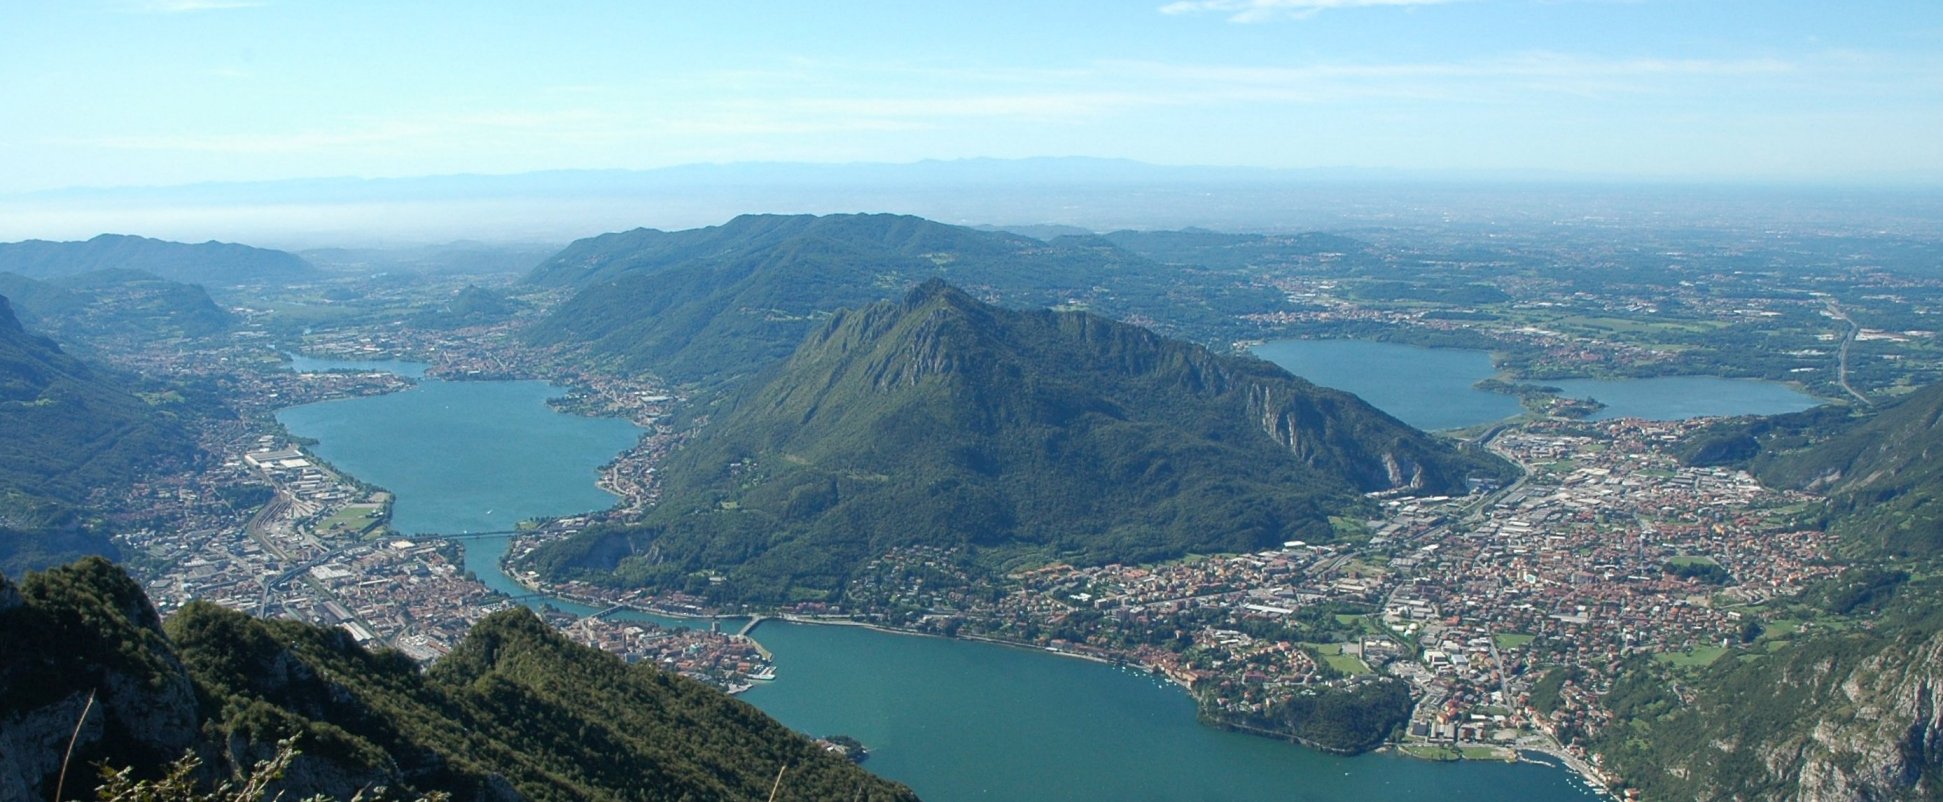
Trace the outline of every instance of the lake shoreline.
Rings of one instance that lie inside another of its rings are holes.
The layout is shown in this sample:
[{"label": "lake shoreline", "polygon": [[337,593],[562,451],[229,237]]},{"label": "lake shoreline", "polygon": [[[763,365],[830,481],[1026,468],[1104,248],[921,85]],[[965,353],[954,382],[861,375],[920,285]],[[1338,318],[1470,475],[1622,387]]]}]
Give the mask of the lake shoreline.
[{"label": "lake shoreline", "polygon": [[[507,593],[509,589],[522,588],[530,592],[537,592],[554,601],[574,605],[576,612],[584,612],[580,608],[584,606],[602,610],[620,603],[629,610],[664,619],[674,626],[684,625],[676,622],[696,622],[730,620],[746,620],[750,618],[749,614],[735,615],[718,614],[710,615],[703,610],[689,609],[675,610],[663,609],[639,599],[631,602],[621,603],[617,599],[588,596],[583,602],[576,593],[560,593],[545,582],[536,578],[529,580],[508,570],[501,562],[511,538],[500,541],[470,542],[463,544],[469,552],[485,552],[467,561],[474,564],[465,570],[476,572],[478,581],[490,585],[497,584],[498,596],[505,597],[524,595],[517,592]],[[1005,651],[1019,653],[1032,652],[1077,658],[1084,661],[1105,666],[1117,666],[1137,670],[1124,672],[1128,680],[1143,674],[1156,679],[1163,679],[1187,692],[1186,707],[1198,710],[1198,704],[1187,681],[1183,678],[1174,676],[1164,669],[1108,655],[1074,651],[1062,648],[1051,648],[1041,645],[1021,642],[981,635],[948,635],[844,618],[826,618],[791,614],[775,616],[779,619],[791,623],[846,627],[878,633],[900,635],[923,635],[939,641],[947,642],[953,640],[978,641],[1008,648]],[[1124,723],[1146,732],[1173,732],[1176,739],[1185,739],[1174,742],[1178,746],[1170,747],[1168,754],[1172,754],[1182,746],[1194,745],[1190,751],[1201,762],[1194,765],[1225,765],[1235,778],[1232,787],[1236,789],[1253,788],[1249,793],[1251,797],[1260,793],[1263,789],[1271,786],[1261,784],[1269,781],[1258,772],[1232,762],[1233,757],[1240,754],[1255,754],[1255,748],[1229,744],[1215,748],[1202,742],[1205,736],[1191,735],[1190,730],[1213,731],[1219,729],[1182,718],[1176,722],[1156,730],[1153,725],[1137,724],[1137,719],[1129,719]],[[1502,781],[1494,779],[1477,780],[1487,775],[1476,774],[1476,769],[1453,773],[1439,771],[1431,775],[1419,775],[1415,773],[1421,770],[1411,769],[1411,783],[1430,783],[1424,787],[1434,787],[1449,780],[1431,778],[1458,777],[1475,778],[1465,781],[1481,789]],[[809,667],[817,665],[814,659],[827,658],[828,654],[818,653],[810,657],[794,654],[788,666],[781,666],[786,674],[793,674],[789,667],[799,665]],[[1352,781],[1345,778],[1340,781],[1357,786],[1366,785],[1369,777],[1384,777],[1401,769],[1381,770],[1373,773],[1358,768],[1354,773],[1363,779]],[[1562,777],[1539,782],[1533,775],[1514,774],[1510,776],[1519,778],[1513,783],[1532,783],[1534,787],[1551,787],[1555,784],[1565,782]],[[439,510],[437,514],[450,515],[456,512],[467,514],[476,514],[475,506],[482,508],[486,506],[483,501],[456,506],[451,510]],[[962,784],[966,782],[984,782],[970,778],[957,778],[960,784],[943,786],[940,790],[976,788],[981,786]],[[1143,682],[1138,684],[1150,688],[1152,692],[1161,696],[1173,696],[1166,689],[1159,687],[1159,683]],[[1289,739],[1283,737],[1258,737],[1241,740],[1289,744]],[[1314,758],[1299,757],[1294,753],[1289,753],[1288,758],[1295,765],[1309,765]],[[927,742],[911,742],[908,747],[913,750],[912,754],[921,754],[926,747],[921,744]],[[1046,704],[1061,710],[1055,700],[1041,700],[1042,707],[1036,708],[1032,712],[1047,709]],[[1299,751],[1318,756],[1329,755],[1325,750],[1307,748]],[[424,488],[406,487],[405,493],[408,497],[417,491],[422,497]],[[504,582],[485,583],[486,576],[497,574]],[[436,453],[438,448],[426,445],[416,450],[425,453]],[[819,687],[814,680],[807,680],[811,685],[789,684],[814,690]],[[464,382],[465,386],[492,385],[495,382]],[[502,518],[508,512],[520,514],[505,506],[499,506]],[[436,524],[428,520],[425,527],[429,531],[439,530]],[[999,676],[998,680],[1004,682],[1016,681],[1009,674]],[[573,415],[548,408],[551,412],[578,418],[585,416]],[[822,725],[800,721],[805,726],[816,729]],[[612,502],[611,493],[602,492],[605,501]],[[840,725],[832,725],[831,731],[844,731]],[[901,652],[908,651],[911,647],[899,647],[895,651]],[[854,655],[845,659],[853,660],[861,659],[861,655]],[[1136,774],[1140,774],[1136,766],[1127,766]],[[896,700],[902,698],[894,695],[882,698]],[[1094,682],[1104,681],[1106,677],[1095,677]],[[595,490],[601,490],[596,475]],[[1104,732],[1096,735],[1110,736],[1114,733]],[[1108,759],[1102,766],[1114,765]],[[1112,778],[1102,777],[1101,780],[1110,782]],[[750,635],[760,635],[751,628]],[[1169,709],[1179,702],[1169,702]],[[399,535],[409,540],[412,535]],[[887,757],[896,758],[894,754],[887,753]],[[1093,738],[1095,734],[1088,734],[1087,739]],[[405,439],[399,436],[394,442]],[[1024,671],[1029,670],[1022,666],[1019,670]],[[1030,711],[1020,711],[1021,716]],[[335,439],[326,436],[325,441]],[[1055,670],[1054,675],[1064,673]],[[383,479],[382,475],[372,479]],[[441,459],[442,465],[448,461]],[[880,646],[871,648],[890,648]],[[850,640],[841,640],[843,644]],[[947,738],[942,743],[952,740]],[[1497,774],[1490,774],[1493,779]],[[462,384],[454,382],[450,385]],[[764,700],[770,703],[774,700]]]},{"label": "lake shoreline", "polygon": [[[546,598],[593,609],[618,605],[629,611],[680,621],[696,622],[753,621],[753,625],[737,636],[768,652],[755,637],[763,622],[774,621],[809,626],[859,629],[889,635],[951,641],[958,640],[984,643],[1017,651],[1071,658],[1105,666],[1124,668],[1165,680],[1195,701],[1197,725],[1273,741],[1289,743],[1323,754],[1352,758],[1372,753],[1430,763],[1457,762],[1524,762],[1558,767],[1579,779],[1597,793],[1609,799],[1613,796],[1603,776],[1582,760],[1562,750],[1538,745],[1503,747],[1518,756],[1516,760],[1503,761],[1472,758],[1442,759],[1415,754],[1402,747],[1407,744],[1387,742],[1361,752],[1346,752],[1315,744],[1290,734],[1220,722],[1204,715],[1189,682],[1158,667],[1120,657],[1107,657],[984,635],[949,635],[838,616],[820,616],[768,611],[739,614],[678,611],[639,602],[624,602],[596,597],[582,597],[505,570],[503,550],[494,562],[503,577],[516,586]],[[1542,754],[1558,762],[1534,760],[1521,753],[1528,751]],[[783,673],[780,663],[777,674]]]},{"label": "lake shoreline", "polygon": [[[970,635],[946,635],[842,618],[829,618],[788,614],[761,615],[762,619],[814,626],[852,627],[893,635],[980,642],[1020,650],[1073,658],[1103,665],[1138,669],[1152,676],[1164,678],[1192,697],[1192,686],[1156,667],[986,636]],[[1385,743],[1363,752],[1349,752],[1327,748],[1289,734],[1217,721],[1211,722],[1201,716],[1197,716],[1205,726],[1270,740],[1289,742],[1321,753],[1344,757],[1380,754],[1433,763],[1475,761],[1479,759],[1461,757],[1454,761],[1436,759],[1410,753],[1399,743]],[[1605,797],[1613,796],[1603,776],[1582,760],[1562,750],[1533,745],[1518,745],[1503,748],[1516,756],[1516,760],[1496,762],[1525,762],[1562,768]],[[1527,751],[1539,753],[1558,761],[1554,763],[1529,758],[1522,753]],[[753,627],[749,634],[753,641]]]},{"label": "lake shoreline", "polygon": [[1251,345],[1246,352],[1316,384],[1352,393],[1385,412],[1423,430],[1441,432],[1509,422],[1529,413],[1520,395],[1478,387],[1479,383],[1558,387],[1557,398],[1569,408],[1593,398],[1605,408],[1587,411],[1584,421],[1630,418],[1666,420],[1796,412],[1831,401],[1811,394],[1799,381],[1696,373],[1668,373],[1649,376],[1587,375],[1568,377],[1517,375],[1499,369],[1493,352],[1476,348],[1426,346],[1356,338],[1267,340]]}]

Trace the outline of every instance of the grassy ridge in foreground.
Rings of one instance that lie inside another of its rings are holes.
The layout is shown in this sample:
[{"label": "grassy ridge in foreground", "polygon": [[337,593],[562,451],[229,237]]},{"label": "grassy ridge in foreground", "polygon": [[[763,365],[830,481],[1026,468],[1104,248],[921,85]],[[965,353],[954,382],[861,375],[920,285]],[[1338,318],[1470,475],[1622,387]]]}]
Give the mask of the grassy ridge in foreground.
[{"label": "grassy ridge in foreground", "polygon": [[260,620],[207,604],[190,604],[162,626],[138,586],[111,564],[94,559],[26,577],[16,589],[0,579],[0,716],[0,747],[9,757],[0,786],[37,790],[28,798],[47,798],[68,736],[94,689],[96,710],[81,731],[76,765],[103,760],[153,776],[186,751],[201,759],[209,780],[275,755],[279,741],[295,736],[300,750],[278,789],[295,798],[319,792],[342,800],[375,784],[413,793],[447,791],[456,799],[602,800],[767,799],[779,768],[788,766],[777,799],[913,799],[909,790],[875,777],[739,701],[696,682],[571,643],[523,608],[496,613],[479,622],[453,653],[425,672],[397,651],[366,651],[342,631],[287,621]]}]

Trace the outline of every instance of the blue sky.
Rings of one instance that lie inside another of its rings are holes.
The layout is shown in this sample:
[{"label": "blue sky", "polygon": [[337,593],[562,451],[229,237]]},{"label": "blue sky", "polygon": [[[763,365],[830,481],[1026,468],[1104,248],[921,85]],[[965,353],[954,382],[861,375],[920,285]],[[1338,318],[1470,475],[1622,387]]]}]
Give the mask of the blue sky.
[{"label": "blue sky", "polygon": [[1167,0],[1140,2],[373,2],[273,0],[22,0],[0,8],[0,193],[70,186],[151,185],[327,176],[401,176],[748,161],[905,161],[975,157],[1100,156],[1173,164],[1571,172],[1603,176],[1761,181],[1943,183],[1943,2],[1742,2],[1735,0]]}]

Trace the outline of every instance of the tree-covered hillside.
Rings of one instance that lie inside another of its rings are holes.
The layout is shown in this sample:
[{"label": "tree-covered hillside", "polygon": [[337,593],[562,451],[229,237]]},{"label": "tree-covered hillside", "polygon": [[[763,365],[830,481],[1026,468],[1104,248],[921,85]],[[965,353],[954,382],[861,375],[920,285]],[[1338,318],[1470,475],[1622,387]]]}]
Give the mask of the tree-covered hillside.
[{"label": "tree-covered hillside", "polygon": [[[1943,603],[1943,588],[1933,579],[1897,589],[1878,585],[1876,603],[1825,619],[1815,632],[1738,649],[1689,673],[1644,657],[1635,659],[1604,700],[1616,718],[1592,745],[1608,769],[1648,799],[1717,800],[1943,800]],[[1845,575],[1823,591],[1854,583],[1858,577]]]},{"label": "tree-covered hillside", "polygon": [[1824,407],[1790,415],[1724,422],[1697,434],[1686,445],[1689,462],[1745,466],[1769,485],[1813,491],[1827,496],[1820,510],[1821,522],[1845,538],[1845,545],[1858,557],[1927,557],[1943,554],[1943,386],[1934,384],[1881,409],[1858,413],[1843,407]]},{"label": "tree-covered hillside", "polygon": [[534,270],[527,281],[540,286],[572,288],[576,294],[528,332],[533,342],[579,349],[599,364],[627,371],[651,371],[673,381],[723,387],[785,359],[800,340],[837,310],[895,298],[925,279],[940,278],[1016,307],[1077,306],[1117,317],[1212,332],[1223,331],[1237,313],[1259,310],[1276,296],[1270,289],[1234,285],[1233,277],[1211,278],[1193,269],[1160,265],[1095,237],[1061,237],[1049,243],[1009,233],[968,229],[902,215],[779,216],[750,214],[716,227],[670,232],[642,229],[579,240]]},{"label": "tree-covered hillside", "polygon": [[1046,242],[1003,232],[979,231],[905,215],[852,214],[848,215],[742,215],[722,225],[673,232],[640,229],[579,240],[534,269],[526,281],[544,287],[586,287],[629,276],[697,265],[734,269],[738,264],[813,242],[839,243],[855,251],[872,253],[910,265],[922,263],[967,263],[980,267],[990,264],[1010,272],[1023,272],[1032,256],[1049,251]]},{"label": "tree-covered hillside", "polygon": [[1703,668],[1685,669],[1644,658],[1633,661],[1604,701],[1616,719],[1592,744],[1610,770],[1649,799],[1744,800],[1943,799],[1943,573],[1937,561],[1943,546],[1943,386],[1931,386],[1879,411],[1826,407],[1790,415],[1722,422],[1699,432],[1684,445],[1690,462],[1748,467],[1766,483],[1828,494],[1803,520],[1841,536],[1838,556],[1848,568],[1794,598],[1775,599],[1745,611],[1760,632],[1760,616],[1786,619],[1792,632],[1743,644]]},{"label": "tree-covered hillside", "polygon": [[1813,490],[1827,495],[1823,513],[1830,528],[1863,553],[1897,557],[1932,557],[1943,553],[1943,384],[1922,389],[1859,423],[1834,429],[1826,438],[1803,450],[1764,454],[1753,462],[1755,471],[1767,483]]},{"label": "tree-covered hillside", "polygon": [[[106,561],[93,559],[28,577],[16,588],[0,578],[0,761],[0,799],[49,799],[69,735],[81,721],[74,765],[129,765],[150,776],[186,753],[201,759],[209,782],[275,754],[279,741],[294,737],[300,753],[277,788],[287,799],[322,793],[342,800],[379,785],[405,795],[441,791],[463,800],[766,800],[782,773],[775,800],[912,799],[910,791],[872,776],[732,697],[690,680],[571,643],[523,608],[501,612],[479,622],[454,652],[426,671],[396,651],[366,651],[344,632],[294,622],[260,620],[207,604],[190,604],[163,625],[135,582]],[[84,770],[67,781],[70,790],[88,785]]]},{"label": "tree-covered hillside", "polygon": [[1018,312],[990,306],[934,279],[902,299],[838,314],[807,338],[783,367],[745,389],[660,470],[665,496],[642,526],[595,529],[538,551],[534,565],[556,578],[592,576],[629,584],[708,591],[729,601],[833,598],[859,563],[895,545],[962,546],[976,551],[988,567],[1058,559],[1084,563],[1147,562],[1198,552],[1254,550],[1293,539],[1331,539],[1330,516],[1365,514],[1363,492],[1398,489],[1430,493],[1463,492],[1470,479],[1503,480],[1509,466],[1416,431],[1345,393],[1309,384],[1257,359],[1229,357],[1081,312]]},{"label": "tree-covered hillside", "polygon": [[82,554],[113,554],[113,546],[85,520],[80,508],[91,491],[121,486],[150,471],[183,463],[193,457],[195,447],[183,427],[93,368],[63,352],[53,341],[26,332],[14,316],[5,297],[0,296],[0,432],[7,433],[0,441],[0,570],[16,571],[70,560]]},{"label": "tree-covered hillside", "polygon": [[44,281],[9,273],[0,273],[0,294],[12,298],[16,314],[25,326],[48,333],[68,343],[93,342],[108,338],[133,338],[152,342],[208,336],[227,331],[234,323],[234,316],[216,304],[202,287],[164,279],[138,271],[116,269],[66,276]]},{"label": "tree-covered hillside", "polygon": [[522,308],[522,304],[506,297],[504,293],[478,286],[469,284],[444,302],[425,308],[411,318],[412,325],[429,329],[451,329],[499,323],[511,318]]},{"label": "tree-covered hillside", "polygon": [[210,242],[187,244],[126,235],[103,234],[83,242],[58,242],[35,240],[0,244],[0,271],[43,280],[107,270],[137,270],[173,281],[211,286],[288,282],[310,278],[316,269],[299,257],[286,252],[229,243]]}]

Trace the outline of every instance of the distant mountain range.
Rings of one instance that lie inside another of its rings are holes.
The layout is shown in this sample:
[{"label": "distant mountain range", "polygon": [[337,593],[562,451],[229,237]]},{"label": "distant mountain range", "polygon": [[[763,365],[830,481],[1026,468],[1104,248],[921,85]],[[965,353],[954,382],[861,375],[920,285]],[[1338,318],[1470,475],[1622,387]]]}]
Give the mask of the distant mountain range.
[{"label": "distant mountain range", "polygon": [[14,571],[65,561],[84,554],[115,554],[114,546],[87,521],[83,505],[91,491],[124,485],[158,468],[184,464],[194,455],[193,442],[181,424],[141,399],[115,379],[63,352],[52,340],[28,333],[16,319],[6,298],[0,296],[0,432],[7,433],[0,441],[0,570]]},{"label": "distant mountain range", "polygon": [[141,187],[79,187],[26,193],[22,196],[46,200],[73,198],[166,198],[178,201],[322,202],[382,199],[395,201],[490,197],[510,193],[564,197],[621,194],[659,188],[703,189],[730,186],[759,186],[771,189],[826,186],[891,187],[930,186],[1115,184],[1119,185],[1356,182],[1408,183],[1413,182],[1456,183],[1497,182],[1552,183],[1600,181],[1601,177],[1540,170],[1470,171],[1353,168],[1278,168],[1156,164],[1127,159],[1084,157],[1032,157],[1013,159],[987,158],[845,163],[773,162],[698,163],[643,169],[573,169],[501,174],[459,174],[382,178],[314,178]]},{"label": "distant mountain range", "polygon": [[438,242],[489,235],[503,241],[565,241],[594,231],[702,226],[750,211],[829,213],[896,211],[953,223],[1011,226],[1067,226],[1089,232],[1200,227],[1230,231],[1284,232],[1322,229],[1638,223],[1661,226],[1670,206],[1721,227],[1813,224],[1819,229],[1930,231],[1943,210],[1933,191],[1756,186],[1644,185],[1600,177],[1536,172],[1483,172],[1175,166],[1096,158],[1028,158],[844,164],[776,163],[697,164],[638,170],[562,170],[496,175],[300,179],[156,187],[80,188],[0,195],[0,237],[85,237],[104,230],[139,231],[179,239],[217,238],[313,247]]},{"label": "distant mountain range", "polygon": [[298,754],[263,798],[393,799],[440,791],[455,800],[913,800],[910,790],[880,779],[726,694],[685,678],[572,643],[523,607],[496,613],[477,623],[453,652],[425,670],[398,651],[362,649],[344,631],[284,620],[264,620],[196,601],[162,622],[137,583],[105,560],[89,559],[12,583],[0,575],[0,793],[3,802],[51,799],[71,736],[74,741],[66,798],[91,798],[97,762],[153,778],[184,755],[202,763],[190,777],[213,785],[276,755],[282,740],[292,738]]},{"label": "distant mountain range", "polygon": [[49,280],[105,271],[139,271],[172,281],[213,286],[290,282],[310,278],[316,269],[302,259],[290,253],[228,243],[211,242],[189,244],[132,236],[103,234],[83,242],[54,242],[38,240],[0,244],[0,271],[34,279]]},{"label": "distant mountain range", "polygon": [[740,388],[660,470],[665,496],[641,527],[598,528],[541,549],[534,564],[557,579],[590,577],[667,588],[693,587],[695,578],[719,572],[727,578],[710,591],[730,599],[834,598],[859,564],[891,547],[914,545],[970,548],[989,568],[1015,561],[1150,562],[1193,552],[1247,552],[1295,539],[1332,540],[1331,515],[1366,516],[1368,491],[1463,492],[1469,480],[1504,481],[1510,466],[1407,427],[1349,394],[1315,386],[1258,359],[1226,356],[1087,313],[1002,310],[933,278],[898,300],[835,314],[817,326],[780,368]]}]

